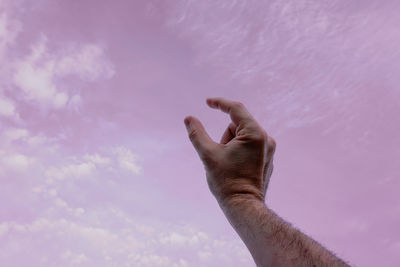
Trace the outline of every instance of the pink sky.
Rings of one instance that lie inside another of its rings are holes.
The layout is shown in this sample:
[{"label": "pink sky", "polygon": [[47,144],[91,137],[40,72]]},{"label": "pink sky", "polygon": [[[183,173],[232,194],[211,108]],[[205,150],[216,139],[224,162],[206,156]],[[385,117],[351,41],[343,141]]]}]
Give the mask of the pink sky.
[{"label": "pink sky", "polygon": [[0,0],[0,266],[255,266],[249,252],[223,215],[207,186],[204,169],[187,135],[183,120],[189,114],[201,120],[212,138],[218,142],[229,121],[229,116],[206,105],[205,98],[219,96],[243,102],[258,121],[277,142],[272,179],[268,190],[266,203],[283,218],[355,266],[398,266],[400,261],[400,202],[399,198],[400,154],[400,103],[399,2],[394,0],[349,1],[345,0],[248,1],[180,0],[171,1],[39,0]]}]

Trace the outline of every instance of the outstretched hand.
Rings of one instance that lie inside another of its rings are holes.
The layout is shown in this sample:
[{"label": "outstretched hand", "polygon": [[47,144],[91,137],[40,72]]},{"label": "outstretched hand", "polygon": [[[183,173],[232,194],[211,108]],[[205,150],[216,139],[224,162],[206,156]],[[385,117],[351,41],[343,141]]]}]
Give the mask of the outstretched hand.
[{"label": "outstretched hand", "polygon": [[237,197],[248,196],[264,202],[266,192],[273,169],[273,157],[276,147],[276,143],[274,139],[268,135],[252,116],[241,102],[231,101],[221,97],[207,98],[207,104],[212,108],[219,109],[226,113],[230,114],[232,120],[225,131],[219,143],[214,142],[207,133],[202,124],[198,119],[192,116],[187,116],[184,121],[191,141],[204,165],[206,172],[207,182],[210,190],[219,203],[223,203],[228,200]]}]

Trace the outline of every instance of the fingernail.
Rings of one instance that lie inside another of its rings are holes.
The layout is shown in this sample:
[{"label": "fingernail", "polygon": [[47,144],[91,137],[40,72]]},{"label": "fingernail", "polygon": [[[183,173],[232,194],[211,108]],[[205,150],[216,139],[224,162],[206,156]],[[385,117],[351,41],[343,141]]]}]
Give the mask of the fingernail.
[{"label": "fingernail", "polygon": [[188,126],[189,128],[190,120],[189,118],[185,118],[184,122],[187,128]]}]

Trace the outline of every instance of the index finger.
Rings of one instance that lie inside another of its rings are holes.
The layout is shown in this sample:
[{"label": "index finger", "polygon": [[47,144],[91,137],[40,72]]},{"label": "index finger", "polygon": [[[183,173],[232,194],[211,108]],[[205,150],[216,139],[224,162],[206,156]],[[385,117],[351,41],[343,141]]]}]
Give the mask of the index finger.
[{"label": "index finger", "polygon": [[228,100],[224,98],[220,97],[216,97],[214,98],[207,98],[207,104],[212,108],[217,108],[221,109],[224,113],[229,113],[232,120],[236,125],[244,125],[250,122],[255,122],[255,120],[243,104],[240,102]]}]

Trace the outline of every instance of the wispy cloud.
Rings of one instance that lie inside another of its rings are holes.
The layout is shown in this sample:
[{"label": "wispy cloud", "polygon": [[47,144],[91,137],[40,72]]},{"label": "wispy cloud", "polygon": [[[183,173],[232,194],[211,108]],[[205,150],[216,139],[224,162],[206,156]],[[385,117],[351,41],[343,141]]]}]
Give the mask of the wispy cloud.
[{"label": "wispy cloud", "polygon": [[2,150],[0,150],[0,170],[3,171],[21,172],[25,172],[31,165],[35,163],[36,159],[34,157],[22,154],[17,152]]},{"label": "wispy cloud", "polygon": [[[43,260],[41,256],[48,247],[47,243],[58,243],[62,241],[66,246],[53,247],[52,253],[46,253],[47,263],[51,262],[61,264],[74,261],[89,264],[104,264],[104,262],[112,262],[119,265],[150,266],[202,266],[202,264],[218,264],[227,263],[234,264],[240,262],[244,264],[250,262],[249,254],[238,240],[223,240],[205,233],[188,224],[173,227],[169,222],[161,221],[157,223],[145,223],[115,208],[106,209],[104,215],[114,219],[115,223],[121,224],[120,228],[110,228],[100,223],[95,226],[85,223],[62,218],[58,219],[39,218],[29,223],[4,222],[0,224],[0,237],[11,234],[15,237],[20,245],[19,250],[23,250],[29,247],[35,253],[27,253],[32,262],[39,262]],[[9,246],[5,244],[3,254],[13,259]],[[49,236],[46,240],[35,238],[39,236]],[[86,218],[96,213],[87,213]],[[148,231],[149,226],[153,231]]]},{"label": "wispy cloud", "polygon": [[[11,10],[8,6],[8,1],[3,1],[0,4],[0,61],[4,60],[7,52],[7,50],[10,46],[14,44],[16,38],[22,30],[22,25],[20,21],[14,18],[6,12]],[[0,69],[4,67],[3,65]]]},{"label": "wispy cloud", "polygon": [[12,117],[16,115],[16,111],[14,103],[9,99],[5,97],[0,95],[0,116]]},{"label": "wispy cloud", "polygon": [[29,136],[29,132],[25,129],[15,128],[9,128],[5,130],[3,134],[4,138],[8,141],[18,140],[24,138],[28,137]]},{"label": "wispy cloud", "polygon": [[398,9],[394,1],[390,1],[376,7],[374,1],[365,1],[352,5],[339,2],[335,4],[321,1],[262,1],[228,2],[180,0],[170,4],[166,25],[172,32],[190,43],[194,51],[195,60],[197,64],[209,69],[228,84],[239,83],[246,88],[240,96],[251,101],[260,101],[259,116],[262,123],[268,126],[277,133],[285,132],[290,128],[300,128],[330,119],[326,132],[331,132],[336,129],[338,133],[355,138],[370,128],[364,127],[379,122],[380,118],[374,119],[374,123],[368,124],[361,122],[366,110],[367,103],[376,101],[375,97],[369,100],[366,91],[383,90],[393,95],[392,104],[400,98],[398,88],[399,80],[398,69],[399,53],[396,45],[400,39],[400,35],[395,26],[399,24],[399,18],[393,10]]},{"label": "wispy cloud", "polygon": [[65,107],[69,101],[72,106],[80,105],[81,99],[79,94],[71,92],[59,85],[60,79],[75,76],[83,80],[91,82],[101,79],[110,79],[115,73],[113,65],[105,59],[103,48],[95,44],[85,44],[67,43],[62,49],[55,51],[49,51],[47,46],[48,40],[46,34],[41,34],[37,42],[32,45],[30,54],[21,59],[15,61],[15,73],[13,78],[15,85],[23,91],[27,99],[57,109]]},{"label": "wispy cloud", "polygon": [[55,179],[56,180],[71,179],[82,177],[89,176],[93,174],[96,168],[96,167],[93,163],[89,162],[81,162],[83,163],[69,164],[64,166],[58,167],[51,167],[46,170],[45,175],[47,179],[47,183],[53,183]]},{"label": "wispy cloud", "polygon": [[142,174],[143,171],[141,166],[137,163],[139,156],[136,154],[132,153],[128,148],[121,146],[120,146],[113,149],[114,152],[117,156],[117,158],[120,168],[127,170],[135,174]]}]

